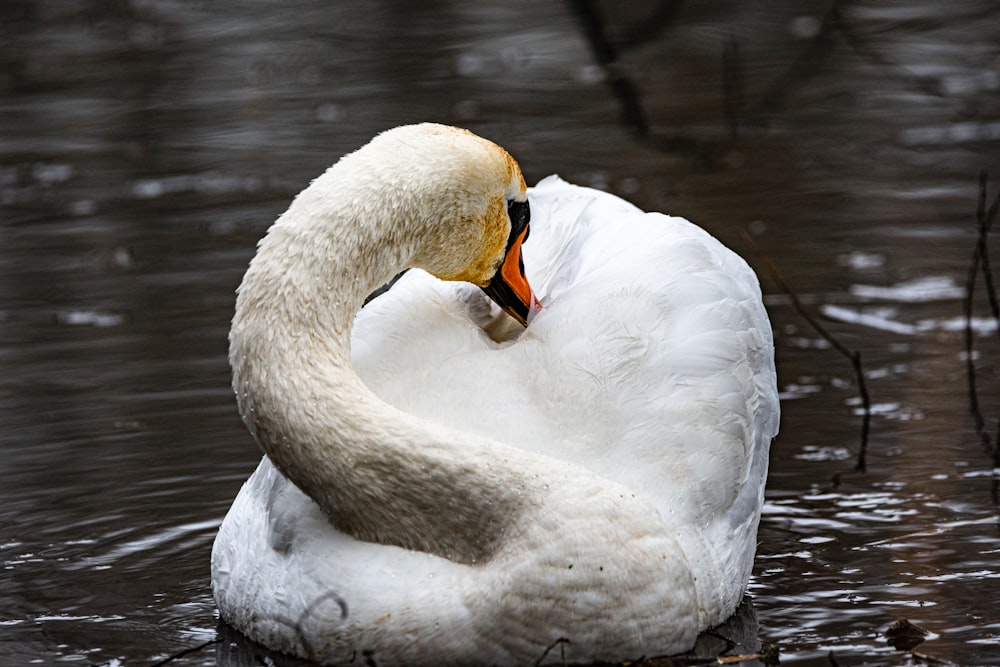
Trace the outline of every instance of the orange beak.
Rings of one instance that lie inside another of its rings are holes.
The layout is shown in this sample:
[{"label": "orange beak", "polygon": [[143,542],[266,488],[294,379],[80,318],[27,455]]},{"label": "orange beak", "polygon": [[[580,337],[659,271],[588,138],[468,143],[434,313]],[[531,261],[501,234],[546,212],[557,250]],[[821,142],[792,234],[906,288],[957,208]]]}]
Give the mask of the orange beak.
[{"label": "orange beak", "polygon": [[527,202],[511,202],[508,209],[512,225],[506,253],[501,266],[484,290],[497,304],[525,327],[530,317],[541,308],[525,276],[521,247],[528,235],[528,222],[530,213]]}]

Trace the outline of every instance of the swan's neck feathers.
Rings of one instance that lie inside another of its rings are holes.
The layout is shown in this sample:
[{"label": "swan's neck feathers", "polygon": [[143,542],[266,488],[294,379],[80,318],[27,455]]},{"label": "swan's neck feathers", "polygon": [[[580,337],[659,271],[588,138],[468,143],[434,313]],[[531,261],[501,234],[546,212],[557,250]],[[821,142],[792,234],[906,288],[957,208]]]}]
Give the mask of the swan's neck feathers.
[{"label": "swan's neck feathers", "polygon": [[335,527],[360,539],[429,552],[464,563],[487,559],[497,548],[524,497],[525,483],[518,466],[503,466],[492,443],[415,418],[385,404],[366,388],[351,367],[349,346],[352,322],[366,295],[412,263],[424,244],[440,242],[419,237],[425,228],[404,184],[387,189],[369,169],[367,182],[356,175],[365,168],[345,159],[326,172],[299,196],[262,241],[239,290],[230,339],[230,360],[240,413],[257,442],[279,469],[323,509]]}]

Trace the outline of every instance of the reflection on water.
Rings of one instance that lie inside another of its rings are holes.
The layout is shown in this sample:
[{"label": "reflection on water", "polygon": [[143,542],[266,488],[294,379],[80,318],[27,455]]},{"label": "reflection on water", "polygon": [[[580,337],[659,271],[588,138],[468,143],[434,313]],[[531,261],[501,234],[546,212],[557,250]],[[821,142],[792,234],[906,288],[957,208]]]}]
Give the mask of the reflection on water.
[{"label": "reflection on water", "polygon": [[[208,583],[208,555],[216,526],[258,457],[231,401],[225,352],[235,287],[260,235],[294,193],[338,156],[390,125],[429,119],[464,125],[509,147],[533,181],[551,172],[699,222],[745,256],[752,256],[739,234],[748,228],[810,309],[846,344],[861,353],[874,406],[867,474],[852,473],[861,421],[850,368],[763,279],[776,336],[783,408],[751,592],[763,642],[780,644],[785,663],[848,664],[904,661],[880,634],[902,616],[932,633],[917,650],[958,663],[1000,664],[998,477],[967,413],[963,297],[976,231],[977,173],[988,170],[1000,191],[1000,27],[988,6],[922,2],[602,3],[606,35],[620,56],[613,71],[634,85],[647,126],[645,135],[621,124],[621,105],[573,13],[562,3],[286,3],[84,2],[13,2],[0,16],[0,204],[3,208],[0,248],[0,553],[0,663],[141,664],[201,646],[172,664],[259,664],[251,647],[218,631]],[[980,281],[973,321],[979,400],[992,442],[1000,412],[999,345]]]},{"label": "reflection on water", "polygon": [[[759,600],[766,596],[770,608],[764,635],[784,645],[787,638],[812,642],[822,649],[841,651],[853,645],[866,651],[894,652],[878,639],[896,617],[918,619],[935,633],[923,651],[946,645],[962,645],[967,659],[976,653],[967,646],[995,637],[1000,625],[984,606],[976,613],[974,601],[1000,577],[996,564],[1000,548],[996,509],[942,499],[948,479],[928,479],[922,492],[908,492],[902,484],[886,484],[892,491],[869,487],[858,491],[820,491],[793,498],[771,500],[765,509],[765,526],[784,548],[762,554],[752,591]],[[793,589],[786,586],[789,579],[800,582]]]}]

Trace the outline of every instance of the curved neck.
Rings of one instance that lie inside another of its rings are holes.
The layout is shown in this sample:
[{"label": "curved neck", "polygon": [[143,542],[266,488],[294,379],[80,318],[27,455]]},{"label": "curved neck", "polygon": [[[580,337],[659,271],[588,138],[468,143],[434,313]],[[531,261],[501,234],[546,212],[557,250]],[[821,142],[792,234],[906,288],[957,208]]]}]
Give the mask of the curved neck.
[{"label": "curved neck", "polygon": [[434,553],[459,562],[473,562],[489,558],[519,511],[525,482],[517,467],[503,465],[490,442],[424,421],[386,405],[367,389],[350,365],[350,336],[353,320],[366,295],[404,268],[419,250],[418,239],[400,238],[400,230],[410,228],[395,217],[407,213],[391,201],[377,213],[354,204],[360,193],[347,187],[333,168],[305,190],[267,233],[240,286],[230,337],[230,360],[240,413],[256,441],[281,472],[315,501],[337,528],[360,539]]}]

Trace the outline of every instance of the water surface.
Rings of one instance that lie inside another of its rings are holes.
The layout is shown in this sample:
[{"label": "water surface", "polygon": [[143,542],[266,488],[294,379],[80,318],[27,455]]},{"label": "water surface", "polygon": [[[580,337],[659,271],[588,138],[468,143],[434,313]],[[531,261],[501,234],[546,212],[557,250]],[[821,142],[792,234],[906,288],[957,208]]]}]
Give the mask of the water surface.
[{"label": "water surface", "polygon": [[[532,182],[550,173],[621,194],[641,206],[689,217],[742,254],[759,270],[775,332],[783,406],[782,432],[774,444],[757,567],[750,588],[762,643],[778,643],[785,663],[825,665],[832,650],[838,664],[900,664],[909,660],[880,634],[897,618],[907,618],[933,633],[917,652],[962,664],[1000,664],[1000,521],[998,475],[969,415],[962,318],[966,276],[975,243],[979,171],[992,173],[991,198],[1000,190],[1000,24],[988,4],[913,2],[632,3],[627,11],[604,3],[603,31],[619,56],[614,70],[635,88],[645,126],[623,121],[623,107],[569,3],[244,2],[223,4],[161,0],[145,2],[14,2],[0,14],[0,225],[0,563],[0,664],[147,664],[201,646],[171,664],[260,664],[251,647],[219,630],[209,587],[209,552],[216,527],[259,456],[235,413],[225,356],[233,292],[260,236],[294,194],[335,159],[389,126],[428,119],[463,125],[508,147]],[[851,367],[800,317],[741,234],[747,229],[809,310],[862,360],[874,407],[865,473],[854,473],[862,419]],[[992,442],[1000,415],[1000,347],[981,281],[975,294],[977,395]]]}]

